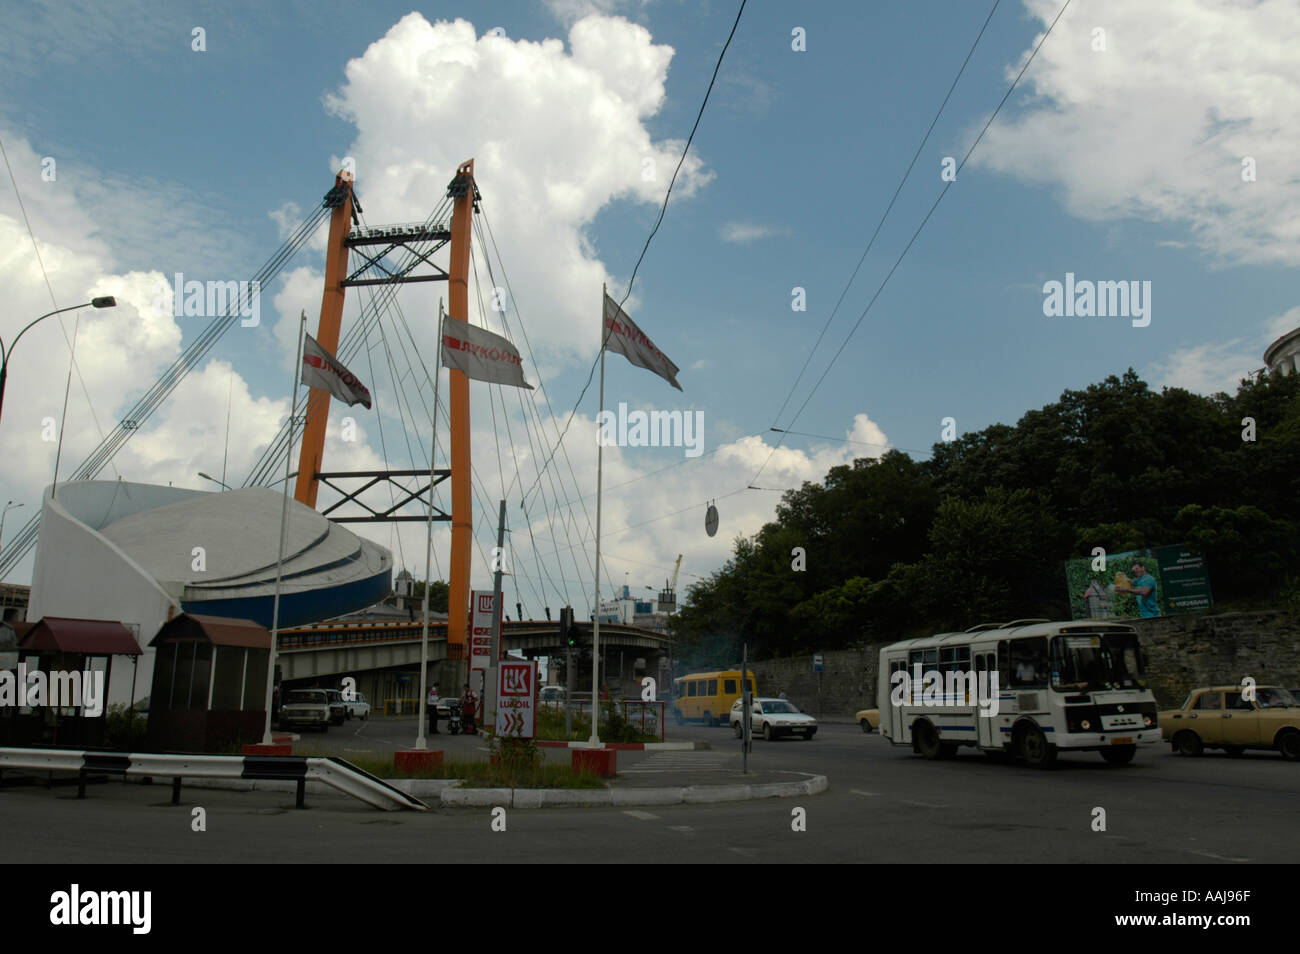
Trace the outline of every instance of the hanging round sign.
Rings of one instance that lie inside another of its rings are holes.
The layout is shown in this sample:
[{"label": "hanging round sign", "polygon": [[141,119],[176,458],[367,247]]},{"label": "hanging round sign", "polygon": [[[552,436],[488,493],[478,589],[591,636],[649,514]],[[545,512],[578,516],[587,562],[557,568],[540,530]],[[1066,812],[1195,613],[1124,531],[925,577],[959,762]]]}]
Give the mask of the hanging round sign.
[{"label": "hanging round sign", "polygon": [[717,531],[719,523],[719,516],[715,505],[710,504],[706,512],[705,527],[707,534],[711,537],[715,535]]}]

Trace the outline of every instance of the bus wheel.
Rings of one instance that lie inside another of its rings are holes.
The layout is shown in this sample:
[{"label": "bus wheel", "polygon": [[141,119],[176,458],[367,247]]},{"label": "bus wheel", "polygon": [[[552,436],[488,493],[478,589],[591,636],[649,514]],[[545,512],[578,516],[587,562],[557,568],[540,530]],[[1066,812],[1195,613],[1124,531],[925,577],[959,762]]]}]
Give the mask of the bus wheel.
[{"label": "bus wheel", "polygon": [[1020,754],[1025,763],[1033,767],[1043,769],[1050,768],[1055,762],[1057,754],[1056,747],[1048,743],[1042,730],[1036,726],[1030,726],[1021,734],[1020,747]]},{"label": "bus wheel", "polygon": [[1121,765],[1130,763],[1136,755],[1137,745],[1122,745],[1120,746],[1113,746],[1100,750],[1101,756],[1108,764]]},{"label": "bus wheel", "polygon": [[706,710],[703,714],[703,724],[706,726],[711,726],[716,725],[710,712]]},{"label": "bus wheel", "polygon": [[674,715],[676,723],[680,726],[685,725],[686,720],[679,708],[674,708]]},{"label": "bus wheel", "polygon": [[869,722],[865,717],[860,722],[861,730],[862,728],[863,733],[871,733],[871,726]]},{"label": "bus wheel", "polygon": [[1193,731],[1184,731],[1177,734],[1173,741],[1174,746],[1179,755],[1191,757],[1203,755],[1203,745],[1199,737]]},{"label": "bus wheel", "polygon": [[945,744],[940,741],[938,734],[934,727],[929,722],[920,722],[914,728],[914,737],[917,743],[917,749],[926,759],[937,760],[945,757],[944,752]]}]

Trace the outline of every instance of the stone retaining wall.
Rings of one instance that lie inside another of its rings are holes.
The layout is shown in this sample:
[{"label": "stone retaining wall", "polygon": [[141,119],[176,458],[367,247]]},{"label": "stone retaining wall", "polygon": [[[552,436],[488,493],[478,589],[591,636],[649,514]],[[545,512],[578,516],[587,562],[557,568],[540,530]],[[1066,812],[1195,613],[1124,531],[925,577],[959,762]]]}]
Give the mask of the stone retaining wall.
[{"label": "stone retaining wall", "polygon": [[[1180,705],[1189,689],[1212,684],[1239,684],[1244,676],[1252,676],[1258,685],[1275,684],[1300,688],[1300,621],[1279,612],[1209,615],[1195,614],[1134,621],[1147,656],[1149,682],[1161,707]],[[782,691],[802,709],[828,721],[851,720],[856,709],[876,707],[876,681],[879,645],[865,645],[859,648],[824,652],[824,672],[815,674],[811,655],[753,662],[760,695],[776,695]]]}]

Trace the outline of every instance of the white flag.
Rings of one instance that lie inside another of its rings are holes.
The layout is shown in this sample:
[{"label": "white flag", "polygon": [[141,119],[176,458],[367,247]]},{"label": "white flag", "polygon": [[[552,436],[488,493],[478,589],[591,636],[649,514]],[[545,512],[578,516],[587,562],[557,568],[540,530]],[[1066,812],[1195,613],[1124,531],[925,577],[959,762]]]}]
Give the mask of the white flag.
[{"label": "white flag", "polygon": [[369,410],[372,405],[370,393],[364,384],[330,354],[311,335],[305,335],[302,376],[303,384],[326,391],[351,406],[360,403]]},{"label": "white flag", "polygon": [[606,294],[604,298],[604,327],[602,335],[606,349],[620,354],[635,365],[658,374],[680,391],[681,387],[675,378],[679,368],[660,351],[620,307]]},{"label": "white flag", "polygon": [[508,340],[487,330],[448,316],[443,320],[441,361],[448,367],[458,369],[471,378],[492,383],[532,389],[523,377],[521,356]]}]

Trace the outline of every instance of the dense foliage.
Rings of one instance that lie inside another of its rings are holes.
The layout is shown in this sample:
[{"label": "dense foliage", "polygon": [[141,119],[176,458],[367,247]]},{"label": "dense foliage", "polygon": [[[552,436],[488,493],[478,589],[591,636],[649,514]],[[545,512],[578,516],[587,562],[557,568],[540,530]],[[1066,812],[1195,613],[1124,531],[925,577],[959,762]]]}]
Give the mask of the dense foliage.
[{"label": "dense foliage", "polygon": [[[1131,370],[1082,391],[1065,391],[1058,402],[1028,413],[1013,427],[999,424],[935,446],[931,461],[917,461],[898,451],[832,469],[821,484],[808,483],[784,495],[775,520],[751,538],[737,538],[731,560],[703,582],[692,586],[675,626],[678,660],[687,665],[729,665],[737,660],[742,640],[759,656],[808,652],[1021,617],[1070,618],[1063,561],[1103,546],[1108,553],[1186,542],[1204,552],[1216,602],[1284,598],[1287,577],[1300,571],[1300,375],[1243,381],[1236,394],[1206,397],[1170,387],[1156,394]],[[806,570],[791,569],[795,546],[806,551]],[[1254,441],[1243,438],[1246,417],[1254,419]]]}]

